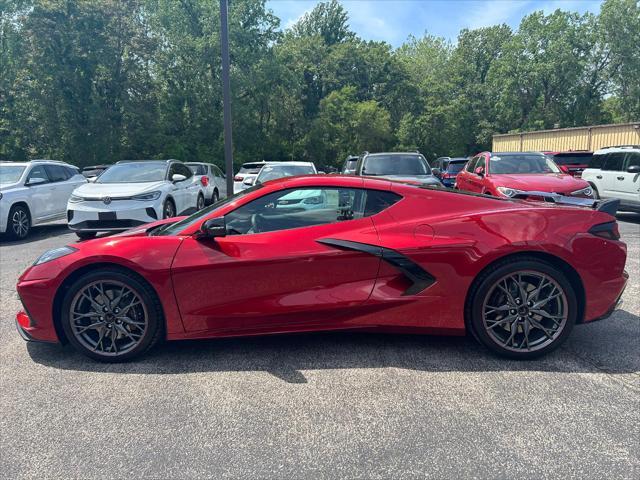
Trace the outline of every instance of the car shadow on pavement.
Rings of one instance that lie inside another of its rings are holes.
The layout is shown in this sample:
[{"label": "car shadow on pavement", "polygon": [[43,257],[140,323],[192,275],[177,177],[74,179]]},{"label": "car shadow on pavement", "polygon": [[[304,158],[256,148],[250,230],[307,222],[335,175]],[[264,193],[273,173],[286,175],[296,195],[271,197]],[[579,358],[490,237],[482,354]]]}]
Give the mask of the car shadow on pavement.
[{"label": "car shadow on pavement", "polygon": [[[28,353],[35,362],[58,369],[125,374],[179,374],[199,372],[267,372],[289,383],[308,383],[303,371],[330,369],[377,369],[390,368],[432,372],[532,371],[624,374],[640,372],[640,356],[636,353],[640,337],[638,316],[624,311],[618,311],[615,319],[576,327],[567,343],[560,349],[540,359],[529,361],[515,361],[494,356],[470,337],[444,337],[413,335],[397,335],[351,332],[302,334],[191,341],[167,342],[158,346],[139,360],[120,364],[107,364],[95,362],[75,352],[73,347],[33,343],[27,344]],[[631,327],[624,335],[623,345],[620,345],[620,328],[627,330]]]},{"label": "car shadow on pavement", "polygon": [[25,239],[19,240],[14,240],[10,238],[5,234],[0,235],[0,245],[18,245],[27,244],[39,240],[50,237],[58,236],[59,235],[70,232],[65,222],[64,224],[58,223],[41,225],[32,227],[32,228],[29,234]]}]

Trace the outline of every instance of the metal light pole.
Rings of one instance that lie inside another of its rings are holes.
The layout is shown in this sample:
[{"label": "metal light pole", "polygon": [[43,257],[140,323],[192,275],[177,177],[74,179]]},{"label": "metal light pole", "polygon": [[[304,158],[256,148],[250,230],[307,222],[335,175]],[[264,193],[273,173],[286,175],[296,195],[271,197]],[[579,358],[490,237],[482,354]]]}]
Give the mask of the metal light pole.
[{"label": "metal light pole", "polygon": [[223,109],[224,137],[225,163],[225,168],[227,188],[227,195],[229,196],[233,194],[234,179],[233,164],[232,135],[231,112],[230,78],[229,73],[230,67],[229,50],[228,27],[228,0],[220,0],[221,43],[222,59]]}]

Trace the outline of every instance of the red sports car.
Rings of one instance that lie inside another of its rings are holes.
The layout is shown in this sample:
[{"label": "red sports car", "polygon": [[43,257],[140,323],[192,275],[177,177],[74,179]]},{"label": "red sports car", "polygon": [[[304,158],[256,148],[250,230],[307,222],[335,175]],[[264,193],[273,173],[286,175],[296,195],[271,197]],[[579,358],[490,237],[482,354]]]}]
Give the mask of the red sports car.
[{"label": "red sports car", "polygon": [[95,239],[45,252],[20,278],[17,289],[25,309],[17,314],[18,329],[27,340],[70,343],[85,355],[104,361],[123,361],[141,354],[163,339],[173,340],[325,330],[364,330],[461,335],[470,332],[492,351],[516,358],[530,358],[554,350],[566,339],[574,325],[607,317],[615,307],[626,285],[626,245],[619,240],[613,200],[593,202],[592,208],[497,198],[357,176],[313,176],[282,179],[255,186],[186,218],[164,220],[109,237]]},{"label": "red sports car", "polygon": [[456,189],[472,192],[504,197],[512,197],[522,192],[529,191],[554,193],[568,196],[593,198],[593,191],[588,182],[563,172],[550,158],[539,152],[528,152],[498,153],[482,152],[469,160],[465,167],[456,177]]}]

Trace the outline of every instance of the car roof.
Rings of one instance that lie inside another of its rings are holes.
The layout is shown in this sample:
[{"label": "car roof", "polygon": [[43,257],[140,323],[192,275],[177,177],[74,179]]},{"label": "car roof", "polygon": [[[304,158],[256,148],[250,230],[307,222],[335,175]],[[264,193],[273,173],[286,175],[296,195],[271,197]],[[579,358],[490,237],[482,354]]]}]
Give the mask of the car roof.
[{"label": "car roof", "polygon": [[605,147],[594,152],[594,155],[600,155],[608,153],[613,153],[628,152],[630,151],[635,152],[640,151],[640,145],[623,145],[619,146]]},{"label": "car roof", "polygon": [[311,162],[289,161],[275,161],[273,162],[268,162],[269,167],[270,166],[284,166],[288,165],[299,166],[311,166],[315,165]]},{"label": "car roof", "polygon": [[468,160],[468,158],[464,157],[453,157],[455,158],[450,158],[448,163],[460,163],[467,162]]},{"label": "car roof", "polygon": [[384,152],[368,153],[364,155],[369,156],[377,156],[381,155],[388,156],[411,155],[424,156],[419,152],[414,151],[412,152]]},{"label": "car roof", "polygon": [[116,164],[137,163],[162,163],[167,164],[165,163],[175,162],[182,163],[175,159],[143,159],[139,160],[121,160],[115,163],[118,163]]},{"label": "car roof", "polygon": [[56,160],[42,159],[33,159],[35,160],[23,161],[0,161],[0,164],[10,165],[17,166],[27,166],[40,163],[45,164],[53,164],[66,166],[76,168],[75,166],[63,161]]}]

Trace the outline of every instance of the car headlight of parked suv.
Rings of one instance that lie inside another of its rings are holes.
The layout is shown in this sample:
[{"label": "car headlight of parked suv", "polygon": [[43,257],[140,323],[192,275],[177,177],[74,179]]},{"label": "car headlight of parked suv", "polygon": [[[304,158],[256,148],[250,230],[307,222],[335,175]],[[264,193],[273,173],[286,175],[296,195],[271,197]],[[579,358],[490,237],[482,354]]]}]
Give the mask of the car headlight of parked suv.
[{"label": "car headlight of parked suv", "polygon": [[152,191],[154,192],[150,192],[137,195],[131,197],[132,200],[145,201],[150,201],[159,199],[162,193],[161,191]]},{"label": "car headlight of parked suv", "polygon": [[571,192],[572,197],[573,196],[579,196],[592,197],[593,195],[593,189],[590,187],[586,187],[582,189],[581,189]]}]

